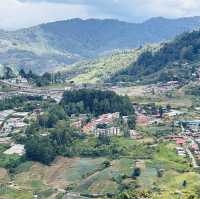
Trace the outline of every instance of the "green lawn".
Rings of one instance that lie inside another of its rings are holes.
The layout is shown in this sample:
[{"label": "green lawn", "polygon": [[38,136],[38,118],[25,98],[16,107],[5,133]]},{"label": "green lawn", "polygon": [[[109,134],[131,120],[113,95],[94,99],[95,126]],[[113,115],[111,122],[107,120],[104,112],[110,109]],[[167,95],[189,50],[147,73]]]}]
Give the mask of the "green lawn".
[{"label": "green lawn", "polygon": [[169,170],[171,169],[179,172],[183,172],[186,171],[191,170],[188,160],[185,158],[184,158],[177,156],[175,148],[175,145],[171,144],[169,144],[163,143],[165,144],[160,144],[157,148],[156,152],[155,152],[152,160],[147,161],[148,164],[154,167],[162,169]]}]

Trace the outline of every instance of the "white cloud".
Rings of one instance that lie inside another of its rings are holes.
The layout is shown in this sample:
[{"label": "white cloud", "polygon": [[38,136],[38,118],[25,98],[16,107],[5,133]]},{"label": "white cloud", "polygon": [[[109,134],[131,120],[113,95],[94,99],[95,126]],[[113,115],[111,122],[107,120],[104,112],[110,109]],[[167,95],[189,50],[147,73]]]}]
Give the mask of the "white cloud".
[{"label": "white cloud", "polygon": [[[91,17],[88,12],[90,9],[90,5],[68,4],[61,3],[61,4],[46,2],[37,3],[29,2],[22,2],[15,0],[0,0],[0,28],[8,29],[12,29],[25,27],[47,22],[79,17],[82,18],[87,18]],[[98,17],[101,17],[100,13]]]}]

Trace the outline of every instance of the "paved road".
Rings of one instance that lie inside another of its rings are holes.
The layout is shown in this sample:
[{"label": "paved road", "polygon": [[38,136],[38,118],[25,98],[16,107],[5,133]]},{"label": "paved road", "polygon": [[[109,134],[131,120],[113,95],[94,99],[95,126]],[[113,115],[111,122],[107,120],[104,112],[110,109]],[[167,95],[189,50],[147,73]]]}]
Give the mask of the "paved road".
[{"label": "paved road", "polygon": [[65,88],[40,88],[29,86],[20,85],[8,82],[4,80],[0,80],[0,84],[9,86],[9,87],[19,90],[26,92],[38,93],[42,93],[57,92],[64,92],[65,90]]}]

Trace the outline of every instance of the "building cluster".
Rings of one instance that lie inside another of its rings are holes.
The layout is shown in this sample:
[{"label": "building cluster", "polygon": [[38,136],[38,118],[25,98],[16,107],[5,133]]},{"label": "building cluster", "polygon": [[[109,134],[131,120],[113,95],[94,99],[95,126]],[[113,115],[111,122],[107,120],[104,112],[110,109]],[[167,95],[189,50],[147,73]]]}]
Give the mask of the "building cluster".
[{"label": "building cluster", "polygon": [[172,90],[174,90],[174,89],[179,87],[179,82],[177,81],[170,81],[166,83],[163,83],[153,84],[147,87],[146,90],[147,93],[151,93],[162,94]]},{"label": "building cluster", "polygon": [[28,124],[27,121],[32,120],[30,119],[35,119],[37,115],[36,116],[36,112],[31,113],[27,112],[18,112],[14,110],[5,110],[0,112],[0,136],[6,136],[6,135],[15,133],[20,131],[26,128]]},{"label": "building cluster", "polygon": [[120,127],[116,126],[115,123],[116,120],[120,119],[120,113],[118,112],[114,113],[110,113],[101,115],[98,117],[91,120],[91,122],[87,123],[84,127],[83,125],[82,131],[87,134],[93,134],[97,136],[98,136],[101,134],[112,136],[120,136],[121,134]]},{"label": "building cluster", "polygon": [[187,154],[193,161],[200,161],[200,120],[183,120],[179,121],[176,121],[174,126],[181,127],[182,131],[178,136],[176,135],[167,136],[163,139],[170,141],[174,141],[176,143],[177,147],[176,146],[176,151],[179,156],[186,157]]},{"label": "building cluster", "polygon": [[27,79],[20,76],[15,77],[17,78],[11,78],[6,80],[8,83],[15,84],[27,85],[28,83]]}]

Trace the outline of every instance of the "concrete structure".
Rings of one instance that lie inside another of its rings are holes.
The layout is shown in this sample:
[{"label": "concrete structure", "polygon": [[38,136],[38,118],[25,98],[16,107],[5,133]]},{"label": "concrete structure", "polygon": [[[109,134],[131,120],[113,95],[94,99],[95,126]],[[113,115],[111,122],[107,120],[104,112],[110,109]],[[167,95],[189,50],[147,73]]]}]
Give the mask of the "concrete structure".
[{"label": "concrete structure", "polygon": [[24,145],[19,144],[15,144],[17,145],[14,145],[9,149],[3,152],[5,154],[9,155],[16,154],[21,156],[25,154],[25,152]]},{"label": "concrete structure", "polygon": [[87,134],[91,133],[95,133],[95,131],[98,125],[104,124],[107,125],[111,125],[112,127],[114,120],[115,122],[115,120],[120,118],[120,114],[117,112],[115,113],[110,113],[101,115],[97,118],[95,118],[89,123],[85,125],[82,129],[83,132]]},{"label": "concrete structure", "polygon": [[99,128],[95,129],[94,132],[95,136],[103,135],[112,136],[121,136],[122,134],[120,130],[120,128],[116,127],[111,127],[109,128],[101,129]]}]

